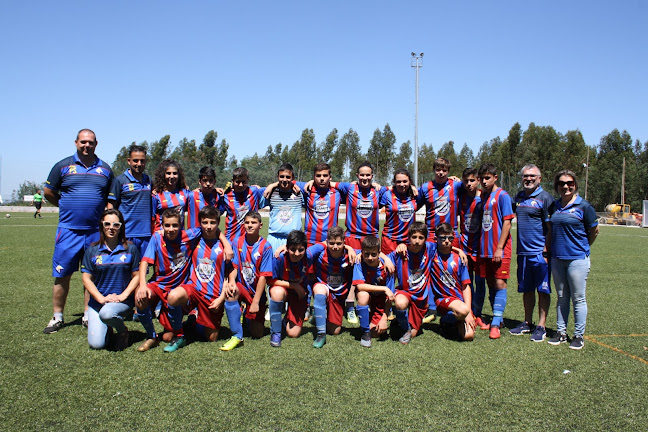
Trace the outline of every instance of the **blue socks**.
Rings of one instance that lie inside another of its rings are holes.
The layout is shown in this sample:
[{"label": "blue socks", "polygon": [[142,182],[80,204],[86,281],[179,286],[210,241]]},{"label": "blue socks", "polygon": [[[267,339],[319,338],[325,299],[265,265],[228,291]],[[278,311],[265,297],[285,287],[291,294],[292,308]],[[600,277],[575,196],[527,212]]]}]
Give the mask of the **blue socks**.
[{"label": "blue socks", "polygon": [[148,306],[138,313],[139,320],[146,332],[148,339],[153,339],[157,338],[157,334],[154,327],[152,319],[152,314],[150,309]]},{"label": "blue socks", "polygon": [[281,334],[282,330],[282,314],[284,310],[284,301],[277,302],[271,299],[269,303],[270,319],[270,325],[271,333],[276,334]]},{"label": "blue socks", "polygon": [[326,295],[320,294],[314,294],[314,315],[316,324],[317,332],[320,333],[326,333]]},{"label": "blue socks", "polygon": [[234,300],[235,301],[225,301],[225,312],[226,312],[232,336],[234,336],[241,340],[243,339],[243,328],[241,322],[241,310],[238,301]]},{"label": "blue socks", "polygon": [[493,312],[494,317],[491,323],[492,326],[501,326],[503,318],[503,314],[506,306],[507,300],[507,288],[498,290],[494,293]]},{"label": "blue socks", "polygon": [[362,306],[358,305],[356,308],[356,312],[359,319],[359,323],[361,330],[365,333],[370,331],[369,307],[368,305]]},{"label": "blue socks", "polygon": [[408,311],[407,309],[403,310],[395,309],[395,311],[394,311],[397,321],[402,329],[406,331],[409,330],[410,326],[408,320]]},{"label": "blue socks", "polygon": [[182,322],[183,316],[182,306],[168,306],[168,315],[170,323],[174,332],[174,333],[181,332],[183,326]]},{"label": "blue socks", "polygon": [[474,291],[472,301],[472,308],[473,314],[477,317],[481,316],[486,293],[486,283],[485,279],[475,274],[474,278],[475,282],[474,287]]}]

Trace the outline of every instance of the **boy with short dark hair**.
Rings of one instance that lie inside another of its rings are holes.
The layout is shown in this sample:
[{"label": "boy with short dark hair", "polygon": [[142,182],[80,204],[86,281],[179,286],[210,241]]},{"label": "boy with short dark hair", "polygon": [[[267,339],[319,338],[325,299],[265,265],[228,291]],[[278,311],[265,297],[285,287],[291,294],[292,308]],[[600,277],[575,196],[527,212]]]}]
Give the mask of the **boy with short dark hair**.
[{"label": "boy with short dark hair", "polygon": [[384,259],[380,257],[380,241],[376,236],[370,235],[362,239],[361,261],[355,264],[352,283],[356,286],[357,307],[356,308],[362,333],[360,342],[363,347],[371,347],[371,338],[383,335],[388,327],[388,318],[387,313],[394,298],[394,277],[387,272]]},{"label": "boy with short dark hair", "polygon": [[239,275],[237,284],[239,293],[238,297],[239,303],[246,303],[245,317],[248,321],[250,332],[253,338],[259,338],[263,336],[264,328],[264,318],[266,307],[266,300],[265,289],[267,281],[273,274],[273,250],[271,246],[259,233],[263,225],[261,215],[254,210],[246,214],[244,222],[245,236],[240,236],[235,247],[235,253],[234,262],[237,266]]},{"label": "boy with short dark hair", "polygon": [[497,177],[496,168],[493,164],[487,163],[480,167],[478,175],[482,188],[483,211],[480,241],[480,252],[478,264],[480,275],[486,279],[492,301],[493,317],[491,324],[489,338],[494,339],[500,338],[500,329],[507,300],[507,281],[510,275],[511,245],[510,229],[512,220],[515,216],[512,210],[512,205],[510,197],[506,191],[496,185]]},{"label": "boy with short dark hair", "polygon": [[471,292],[470,281],[467,269],[457,253],[453,252],[452,247],[454,239],[454,229],[448,224],[444,223],[436,227],[437,254],[432,262],[431,269],[433,276],[433,288],[436,306],[441,318],[441,325],[455,324],[461,340],[474,340],[475,321],[471,311]]},{"label": "boy with short dark hair", "polygon": [[289,303],[286,315],[286,332],[287,336],[295,338],[300,335],[307,306],[306,281],[309,271],[310,264],[307,258],[306,250],[307,242],[306,236],[302,231],[294,230],[288,235],[286,245],[287,251],[274,258],[273,274],[270,284],[270,299],[271,347],[281,347],[282,325],[282,316],[285,302]]},{"label": "boy with short dark hair", "polygon": [[428,296],[431,290],[432,278],[430,272],[431,263],[436,253],[436,243],[426,242],[428,236],[426,224],[422,222],[414,222],[411,226],[408,233],[408,245],[399,245],[396,251],[390,253],[389,257],[394,263],[400,285],[395,294],[394,309],[397,321],[404,332],[398,340],[403,344],[408,344],[412,337],[416,336],[421,328],[423,319],[428,309]]},{"label": "boy with short dark hair", "polygon": [[168,295],[168,303],[172,306],[182,306],[189,304],[190,308],[197,308],[196,328],[209,342],[215,342],[218,338],[224,309],[223,304],[227,303],[224,308],[234,308],[238,310],[238,320],[234,316],[229,323],[233,335],[242,337],[242,327],[240,321],[240,308],[236,299],[237,292],[236,281],[237,269],[225,256],[223,242],[219,240],[220,231],[218,227],[220,214],[213,206],[205,206],[199,212],[202,234],[199,241],[192,254],[189,281],[172,290]]},{"label": "boy with short dark hair", "polygon": [[223,196],[220,201],[218,208],[226,217],[225,225],[226,229],[226,236],[230,243],[236,244],[236,238],[245,233],[244,224],[245,215],[250,211],[258,211],[260,207],[260,202],[263,198],[263,193],[265,189],[249,185],[249,177],[247,169],[243,167],[239,167],[233,170],[232,183],[231,188],[226,189]]},{"label": "boy with short dark hair", "polygon": [[[287,236],[294,230],[301,230],[302,226],[301,218],[302,206],[303,201],[300,190],[293,185],[294,175],[294,171],[292,165],[288,163],[284,163],[277,169],[277,182],[271,185],[266,188],[266,195],[259,207],[269,206],[270,210],[269,216],[268,241],[275,250],[281,246],[286,245]],[[272,188],[271,192],[267,191]]]},{"label": "boy with short dark hair", "polygon": [[353,268],[353,264],[355,260],[355,251],[344,244],[344,230],[338,226],[329,228],[326,243],[317,243],[307,249],[308,258],[312,263],[313,274],[316,279],[312,285],[314,297],[314,315],[317,332],[317,336],[313,344],[314,348],[322,348],[326,341],[326,333],[336,335],[340,333],[344,312],[345,302],[350,290]]},{"label": "boy with short dark hair", "polygon": [[[135,298],[139,319],[147,334],[147,339],[138,347],[138,351],[144,352],[159,345],[158,336],[153,325],[151,307],[161,303],[159,320],[165,331],[161,337],[167,342],[174,341],[165,348],[165,352],[172,352],[184,345],[184,335],[182,323],[183,313],[181,306],[169,306],[167,299],[169,292],[186,281],[189,272],[190,260],[193,250],[199,239],[201,231],[197,229],[183,231],[179,214],[173,209],[166,209],[162,215],[162,231],[155,232],[151,238],[140,264],[139,270],[140,278],[140,285],[135,294]],[[155,270],[152,277],[147,284],[146,277],[149,266],[154,266]]]},{"label": "boy with short dark hair", "polygon": [[479,251],[479,246],[483,205],[479,188],[479,181],[477,177],[477,169],[468,167],[462,172],[462,181],[463,189],[459,197],[460,236],[461,248],[468,257],[468,269],[471,281],[471,285],[474,289],[472,300],[472,311],[475,317],[476,326],[483,330],[488,330],[490,325],[483,322],[481,316],[482,308],[485,296],[485,279],[480,276],[477,270],[477,262]]},{"label": "boy with short dark hair", "polygon": [[198,216],[199,210],[208,205],[217,207],[221,197],[214,187],[216,175],[214,169],[208,166],[203,166],[199,172],[199,182],[200,188],[189,193],[187,197],[188,219],[187,224],[188,228],[199,228],[200,224]]}]

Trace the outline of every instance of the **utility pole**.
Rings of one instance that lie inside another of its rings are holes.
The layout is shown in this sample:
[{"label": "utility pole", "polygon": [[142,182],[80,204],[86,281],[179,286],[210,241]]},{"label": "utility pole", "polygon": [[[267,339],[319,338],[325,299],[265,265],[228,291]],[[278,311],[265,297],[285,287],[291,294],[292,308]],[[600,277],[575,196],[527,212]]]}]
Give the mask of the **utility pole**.
[{"label": "utility pole", "polygon": [[419,95],[419,70],[422,66],[422,60],[424,53],[415,54],[417,53],[411,51],[411,67],[416,67],[416,103],[415,124],[414,147],[414,183],[417,188],[419,184],[418,179],[418,117]]}]

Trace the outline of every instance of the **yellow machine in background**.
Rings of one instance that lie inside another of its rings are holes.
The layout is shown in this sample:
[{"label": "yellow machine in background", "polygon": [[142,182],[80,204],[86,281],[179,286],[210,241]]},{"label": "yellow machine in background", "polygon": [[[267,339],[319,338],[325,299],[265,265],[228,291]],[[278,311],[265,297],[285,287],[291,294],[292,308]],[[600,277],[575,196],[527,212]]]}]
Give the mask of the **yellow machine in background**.
[{"label": "yellow machine in background", "polygon": [[605,207],[606,215],[602,218],[604,223],[608,224],[623,225],[635,225],[636,223],[635,216],[631,213],[629,204],[610,204]]}]

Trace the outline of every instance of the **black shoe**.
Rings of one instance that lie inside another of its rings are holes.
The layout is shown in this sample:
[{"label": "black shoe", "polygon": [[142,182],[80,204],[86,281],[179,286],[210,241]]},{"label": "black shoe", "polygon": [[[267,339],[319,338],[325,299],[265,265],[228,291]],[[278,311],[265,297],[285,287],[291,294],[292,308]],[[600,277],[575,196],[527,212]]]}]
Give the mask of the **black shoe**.
[{"label": "black shoe", "polygon": [[567,341],[567,335],[564,333],[556,333],[553,337],[548,340],[548,343],[552,345],[557,345],[568,342]]},{"label": "black shoe", "polygon": [[582,336],[574,336],[569,346],[570,349],[579,350],[583,348],[584,344],[584,340]]}]

